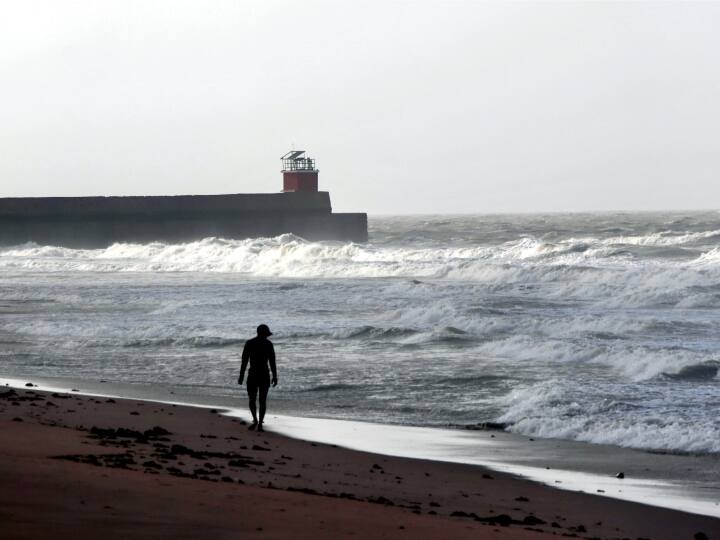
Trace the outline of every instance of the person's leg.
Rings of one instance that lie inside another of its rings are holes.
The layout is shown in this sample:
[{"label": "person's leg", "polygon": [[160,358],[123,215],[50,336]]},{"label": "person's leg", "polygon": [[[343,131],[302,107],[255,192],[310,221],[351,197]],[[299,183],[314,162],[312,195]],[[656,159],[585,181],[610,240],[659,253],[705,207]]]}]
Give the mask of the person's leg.
[{"label": "person's leg", "polygon": [[262,426],[266,410],[266,402],[269,389],[269,384],[262,384],[259,388],[259,422]]},{"label": "person's leg", "polygon": [[249,408],[253,419],[253,423],[251,424],[250,429],[253,429],[257,425],[256,402],[258,390],[258,386],[252,381],[248,380],[247,385],[247,391],[249,399]]}]

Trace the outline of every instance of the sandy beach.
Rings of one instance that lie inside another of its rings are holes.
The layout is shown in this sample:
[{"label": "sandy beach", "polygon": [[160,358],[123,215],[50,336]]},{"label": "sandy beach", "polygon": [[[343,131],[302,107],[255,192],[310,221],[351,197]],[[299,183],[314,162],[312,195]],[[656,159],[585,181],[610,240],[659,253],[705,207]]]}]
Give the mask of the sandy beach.
[{"label": "sandy beach", "polygon": [[33,538],[205,538],[529,538],[549,537],[687,539],[720,537],[720,519],[557,489],[477,466],[383,456],[295,439],[270,432],[249,432],[243,420],[222,415],[220,410],[4,387],[0,393],[0,421],[2,428],[0,471],[0,537],[10,539]]},{"label": "sandy beach", "polygon": [[0,540],[347,540],[560,540],[720,540],[720,1],[284,1],[154,2],[33,0],[2,3],[0,27]]}]

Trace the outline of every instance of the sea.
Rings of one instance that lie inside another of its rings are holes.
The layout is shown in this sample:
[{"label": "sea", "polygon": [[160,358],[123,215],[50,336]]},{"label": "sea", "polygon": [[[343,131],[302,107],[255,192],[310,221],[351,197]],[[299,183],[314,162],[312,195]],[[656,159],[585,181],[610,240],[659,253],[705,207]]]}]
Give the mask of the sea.
[{"label": "sea", "polygon": [[244,404],[244,392],[237,384],[242,346],[261,322],[270,325],[278,359],[279,385],[270,393],[270,409],[298,416],[465,430],[500,430],[535,438],[558,439],[683,455],[719,455],[720,444],[720,212],[469,215],[370,216],[368,243],[310,242],[294,235],[242,240],[211,238],[176,245],[119,243],[100,250],[29,244],[0,247],[0,375],[21,378],[41,377],[122,384]]}]

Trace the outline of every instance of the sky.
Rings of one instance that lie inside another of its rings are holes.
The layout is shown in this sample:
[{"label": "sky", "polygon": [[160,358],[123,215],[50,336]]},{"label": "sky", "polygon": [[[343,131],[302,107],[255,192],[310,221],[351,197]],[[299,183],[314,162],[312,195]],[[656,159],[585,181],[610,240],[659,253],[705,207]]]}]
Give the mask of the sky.
[{"label": "sky", "polygon": [[642,2],[312,1],[67,1],[0,0],[0,197],[47,196],[190,194],[276,192],[282,188],[280,156],[290,149],[304,149],[318,161],[320,189],[330,191],[335,211],[366,211],[372,214],[547,212],[605,210],[719,209],[720,203],[720,3]]}]

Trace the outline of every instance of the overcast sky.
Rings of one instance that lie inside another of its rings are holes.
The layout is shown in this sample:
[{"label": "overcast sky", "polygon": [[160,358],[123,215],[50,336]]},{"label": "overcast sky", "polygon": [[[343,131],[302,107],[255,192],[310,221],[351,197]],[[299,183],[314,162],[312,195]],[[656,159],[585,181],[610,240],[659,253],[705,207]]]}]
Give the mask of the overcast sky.
[{"label": "overcast sky", "polygon": [[720,3],[491,2],[311,1],[52,1],[2,0],[0,4],[0,196],[182,194],[280,191],[280,156],[291,148],[306,149],[318,162],[321,189],[330,191],[335,210],[377,213],[421,213],[720,208]]}]

